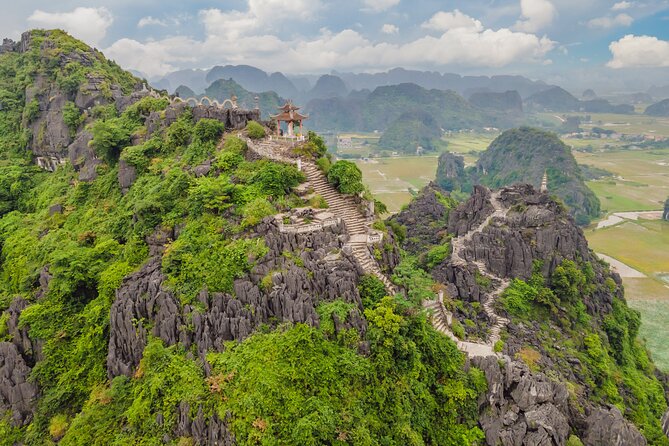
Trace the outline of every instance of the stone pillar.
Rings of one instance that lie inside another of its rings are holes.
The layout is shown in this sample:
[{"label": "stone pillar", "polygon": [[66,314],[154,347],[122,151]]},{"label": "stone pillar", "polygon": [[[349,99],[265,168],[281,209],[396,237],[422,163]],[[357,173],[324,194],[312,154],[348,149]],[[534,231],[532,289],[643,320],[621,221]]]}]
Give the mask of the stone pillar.
[{"label": "stone pillar", "polygon": [[303,135],[303,123],[301,119],[300,122],[300,135]]},{"label": "stone pillar", "polygon": [[277,119],[276,134],[277,138],[278,136],[279,138],[281,129],[280,130],[281,125],[281,121]]},{"label": "stone pillar", "polygon": [[374,216],[375,214],[375,205],[374,200],[369,200],[367,205],[368,211],[369,216]]},{"label": "stone pillar", "polygon": [[294,124],[291,120],[289,123],[288,121],[288,136],[292,137],[294,134]]},{"label": "stone pillar", "polygon": [[443,303],[444,292],[443,290],[439,290],[438,295],[438,301],[442,303]]},{"label": "stone pillar", "polygon": [[298,158],[297,161],[297,169],[298,171],[302,171],[302,165],[301,158]]}]

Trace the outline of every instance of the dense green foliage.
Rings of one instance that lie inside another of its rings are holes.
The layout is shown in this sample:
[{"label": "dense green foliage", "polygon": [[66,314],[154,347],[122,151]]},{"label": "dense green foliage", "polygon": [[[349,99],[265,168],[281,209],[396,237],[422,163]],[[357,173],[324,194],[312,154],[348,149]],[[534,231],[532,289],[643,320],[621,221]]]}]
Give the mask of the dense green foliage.
[{"label": "dense green foliage", "polygon": [[355,163],[345,160],[337,160],[328,170],[327,175],[328,181],[334,185],[342,194],[356,194],[364,191],[364,186],[362,182],[362,173]]},{"label": "dense green foliage", "polygon": [[424,151],[431,151],[435,149],[435,142],[441,138],[441,129],[439,125],[431,115],[423,112],[416,112],[414,113],[406,113],[402,115],[395,121],[389,124],[379,141],[379,146],[382,148],[408,154],[415,154],[419,151],[419,147]]},{"label": "dense green foliage", "polygon": [[262,125],[254,121],[251,121],[247,124],[246,129],[248,136],[252,139],[261,139],[265,137],[265,130]]}]

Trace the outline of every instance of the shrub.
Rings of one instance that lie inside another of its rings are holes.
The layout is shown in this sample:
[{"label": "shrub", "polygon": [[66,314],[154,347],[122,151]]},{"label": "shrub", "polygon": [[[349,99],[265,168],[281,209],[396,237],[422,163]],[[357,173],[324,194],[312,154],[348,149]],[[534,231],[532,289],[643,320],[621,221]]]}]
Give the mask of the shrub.
[{"label": "shrub", "polygon": [[500,340],[496,341],[493,347],[494,352],[496,352],[498,353],[503,351],[505,345],[504,341]]},{"label": "shrub", "polygon": [[257,185],[268,194],[277,197],[281,196],[289,192],[294,187],[298,185],[306,179],[305,175],[292,165],[285,164],[268,161],[260,163],[260,168],[253,173],[250,178],[250,182]]},{"label": "shrub", "polygon": [[215,213],[219,213],[232,205],[230,198],[233,187],[226,176],[222,175],[216,178],[206,177],[197,178],[188,191],[191,210],[195,215],[200,215],[205,211],[209,211]]},{"label": "shrub", "polygon": [[426,255],[426,265],[429,271],[430,270],[439,265],[443,263],[445,259],[449,256],[450,252],[450,246],[449,242],[444,244],[435,246],[428,251]]},{"label": "shrub", "polygon": [[583,446],[583,444],[581,440],[576,436],[571,434],[566,444],[566,446]]},{"label": "shrub", "polygon": [[246,131],[250,139],[260,139],[264,138],[266,134],[263,126],[257,122],[253,121],[249,121],[246,127]]},{"label": "shrub", "polygon": [[81,112],[74,102],[68,101],[65,105],[63,109],[63,119],[65,123],[68,127],[70,131],[70,135],[73,136],[75,135],[78,128],[84,121],[85,117]]},{"label": "shrub", "polygon": [[254,226],[261,222],[263,218],[273,215],[277,212],[267,198],[259,197],[244,205],[241,212],[243,217],[242,224],[243,227],[247,227]]},{"label": "shrub", "polygon": [[68,416],[64,414],[58,414],[51,419],[49,423],[49,433],[53,439],[57,441],[64,436],[69,426]]},{"label": "shrub", "polygon": [[465,338],[465,330],[463,326],[457,319],[453,319],[451,325],[451,329],[453,333],[457,338],[461,340]]},{"label": "shrub", "polygon": [[523,347],[516,355],[516,357],[521,360],[533,371],[538,371],[538,363],[541,359],[541,353],[531,347]]},{"label": "shrub", "polygon": [[365,275],[360,279],[358,287],[364,308],[372,308],[386,296],[387,294],[384,284],[376,277],[372,275]]},{"label": "shrub", "polygon": [[324,157],[319,157],[316,162],[317,166],[323,173],[327,175],[332,164],[328,157]]},{"label": "shrub", "polygon": [[195,126],[193,132],[193,137],[194,141],[202,143],[217,142],[223,134],[225,130],[225,124],[215,119],[200,119]]},{"label": "shrub", "polygon": [[91,128],[91,132],[93,136],[91,143],[98,157],[102,158],[109,163],[114,163],[118,160],[121,150],[130,143],[131,130],[120,121],[120,118],[113,119],[104,121],[100,120],[96,121]]},{"label": "shrub", "polygon": [[355,194],[364,191],[364,186],[362,182],[362,173],[355,163],[344,160],[339,160],[332,165],[327,174],[328,181],[334,185],[342,194]]},{"label": "shrub", "polygon": [[325,209],[329,207],[329,206],[325,199],[320,195],[316,194],[309,201],[309,206],[316,209]]},{"label": "shrub", "polygon": [[192,133],[193,124],[192,121],[192,113],[188,110],[180,115],[178,119],[169,126],[166,132],[166,148],[173,150],[186,146],[190,140]]},{"label": "shrub", "polygon": [[40,112],[40,105],[38,99],[33,99],[28,103],[26,104],[23,113],[23,118],[25,122],[29,124],[33,122],[39,116]]}]

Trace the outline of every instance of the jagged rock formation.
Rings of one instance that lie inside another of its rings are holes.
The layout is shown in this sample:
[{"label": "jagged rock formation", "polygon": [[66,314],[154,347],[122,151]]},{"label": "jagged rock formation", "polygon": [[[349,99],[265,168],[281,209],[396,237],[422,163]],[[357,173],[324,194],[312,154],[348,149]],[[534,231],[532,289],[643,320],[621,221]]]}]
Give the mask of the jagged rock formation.
[{"label": "jagged rock formation", "polygon": [[607,409],[600,408],[593,410],[586,420],[587,427],[583,441],[585,446],[596,446],[601,445],[624,446],[629,445],[640,446],[644,446],[648,443],[643,436],[636,428],[636,427],[624,419],[619,409],[615,407],[611,407]]},{"label": "jagged rock formation", "polygon": [[503,362],[495,357],[479,358],[472,359],[472,364],[484,371],[488,385],[488,393],[480,398],[481,425],[486,437],[486,445],[564,445],[570,433],[568,399],[569,395],[566,386],[553,382],[541,373],[534,374],[523,363],[506,358]]},{"label": "jagged rock formation", "polygon": [[663,214],[663,219],[669,221],[669,197],[666,202],[665,202]]},{"label": "jagged rock formation", "polygon": [[[257,226],[255,236],[264,238],[270,252],[259,261],[248,276],[235,281],[233,293],[212,293],[202,290],[197,297],[198,305],[205,310],[197,312],[194,305],[182,305],[165,283],[165,277],[161,270],[160,252],[162,244],[175,236],[166,233],[151,240],[153,258],[138,272],[126,278],[116,294],[116,299],[111,310],[110,336],[107,366],[109,376],[131,375],[141,358],[149,334],[161,339],[168,345],[180,344],[187,348],[194,345],[203,359],[206,352],[211,350],[222,351],[224,341],[243,340],[262,324],[271,324],[271,320],[318,325],[320,320],[314,308],[319,302],[340,299],[362,308],[356,284],[362,272],[345,252],[342,237],[345,233],[342,225],[329,227],[319,232],[300,234],[281,233],[273,220]],[[345,323],[365,333],[365,324],[358,311],[350,314]],[[302,260],[304,266],[298,266],[284,256],[283,252],[292,252]],[[262,282],[265,277],[271,277],[271,288],[265,289]],[[187,328],[186,320],[192,321],[192,329]]]},{"label": "jagged rock formation", "polygon": [[449,211],[450,210],[444,197],[448,192],[442,189],[432,181],[400,212],[391,217],[390,221],[398,223],[406,228],[406,236],[403,242],[402,247],[413,254],[419,254],[429,247],[440,243],[446,235],[446,230],[437,233],[433,228],[447,226]]},{"label": "jagged rock formation", "polygon": [[37,385],[33,382],[29,380],[31,369],[27,364],[19,350],[14,343],[6,342],[0,342],[0,412],[4,413],[9,410],[14,425],[21,426],[29,423],[32,418],[32,414],[37,402],[38,390]]},{"label": "jagged rock formation", "polygon": [[438,166],[436,176],[436,183],[442,188],[448,191],[451,191],[463,188],[461,183],[465,177],[466,178],[464,161],[464,157],[448,152],[440,154],[438,161]]}]

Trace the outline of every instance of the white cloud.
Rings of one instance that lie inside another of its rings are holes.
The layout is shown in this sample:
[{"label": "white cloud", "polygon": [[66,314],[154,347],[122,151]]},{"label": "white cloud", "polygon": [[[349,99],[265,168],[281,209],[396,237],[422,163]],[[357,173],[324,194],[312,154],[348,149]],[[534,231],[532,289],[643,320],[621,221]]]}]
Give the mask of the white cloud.
[{"label": "white cloud", "polygon": [[614,4],[612,8],[610,8],[614,11],[617,11],[629,9],[633,5],[631,2],[627,1],[621,1],[619,2]]},{"label": "white cloud", "polygon": [[[540,38],[535,35],[506,29],[478,29],[474,27],[449,29],[438,36],[427,36],[402,44],[370,41],[357,31],[349,29],[334,33],[324,28],[318,35],[308,39],[298,37],[285,40],[270,34],[263,34],[264,28],[258,28],[258,34],[252,34],[245,30],[223,26],[221,13],[210,10],[199,16],[205,27],[206,37],[203,41],[180,37],[142,43],[131,39],[122,39],[106,49],[105,53],[123,66],[141,71],[152,77],[177,69],[183,66],[209,66],[215,64],[247,64],[271,71],[279,70],[290,73],[312,73],[340,69],[389,68],[400,66],[415,68],[428,66],[441,67],[452,65],[479,67],[501,67],[514,62],[542,62],[548,52],[554,49],[556,43],[545,37]],[[254,18],[246,16],[247,21]]]},{"label": "white cloud", "polygon": [[381,32],[385,34],[396,34],[399,32],[399,28],[395,25],[391,24],[384,24],[381,29]]},{"label": "white cloud", "polygon": [[551,24],[556,14],[555,6],[548,0],[520,0],[521,12],[521,18],[514,26],[515,30],[533,33]]},{"label": "white cloud", "polygon": [[451,29],[464,28],[473,28],[479,30],[483,29],[482,23],[479,21],[467,15],[456,9],[455,11],[449,12],[440,11],[435,14],[427,21],[420,25],[424,28],[437,31],[446,31]]},{"label": "white cloud", "polygon": [[40,10],[36,10],[27,19],[32,25],[47,28],[60,28],[91,45],[97,45],[105,36],[108,28],[113,22],[113,16],[107,8],[103,7],[96,8],[84,7],[78,7],[70,12],[61,12],[51,13]]},{"label": "white cloud", "polygon": [[384,11],[400,3],[400,0],[362,0],[365,6],[364,11],[377,12]]},{"label": "white cloud", "polygon": [[320,0],[292,0],[288,2],[281,0],[248,0],[248,9],[244,11],[224,11],[214,8],[200,11],[199,16],[204,24],[207,35],[226,36],[230,38],[237,38],[243,35],[249,35],[261,28],[269,31],[283,19],[308,20],[320,7]]},{"label": "white cloud", "polygon": [[607,64],[608,67],[616,69],[634,67],[669,67],[669,41],[665,41],[652,36],[643,36],[627,35],[619,40],[611,43],[609,47],[613,57]]},{"label": "white cloud", "polygon": [[137,25],[140,29],[141,28],[148,26],[158,26],[167,27],[168,25],[167,21],[152,17],[153,16],[146,16],[148,17],[144,17],[139,20]]},{"label": "white cloud", "polygon": [[591,20],[587,23],[589,28],[602,28],[606,29],[611,28],[618,26],[629,26],[633,23],[634,19],[629,15],[625,13],[621,13],[614,17],[603,17],[595,18]]}]

